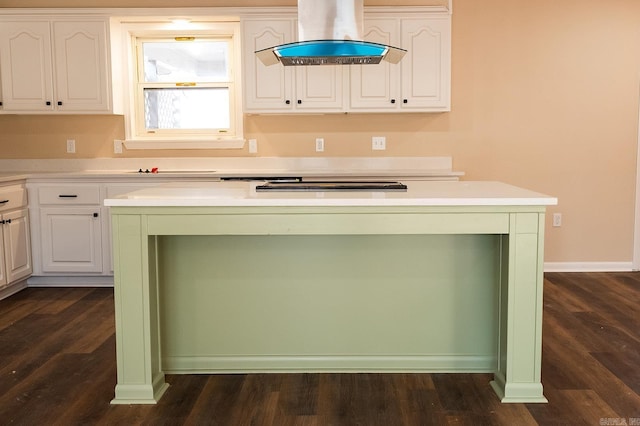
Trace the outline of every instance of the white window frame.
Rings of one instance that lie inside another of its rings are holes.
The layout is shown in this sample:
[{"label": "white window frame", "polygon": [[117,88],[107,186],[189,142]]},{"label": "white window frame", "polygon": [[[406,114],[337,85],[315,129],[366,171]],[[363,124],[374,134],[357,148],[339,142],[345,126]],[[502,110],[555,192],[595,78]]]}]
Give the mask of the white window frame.
[{"label": "white window frame", "polygon": [[[115,111],[124,114],[125,128],[125,145],[127,149],[242,149],[245,143],[243,131],[242,84],[240,28],[239,19],[230,18],[223,20],[212,18],[197,17],[197,21],[178,28],[168,17],[156,18],[147,18],[141,23],[138,16],[138,22],[127,22],[125,18],[112,18],[112,61],[114,84],[114,97],[122,95],[122,99],[114,99],[114,105],[121,105],[121,111]],[[199,134],[186,132],[169,136],[160,132],[156,134],[143,134],[137,130],[145,125],[140,126],[137,104],[137,67],[136,40],[140,38],[169,37],[183,37],[185,36],[230,38],[230,96],[230,117],[232,130],[225,135]]]}]

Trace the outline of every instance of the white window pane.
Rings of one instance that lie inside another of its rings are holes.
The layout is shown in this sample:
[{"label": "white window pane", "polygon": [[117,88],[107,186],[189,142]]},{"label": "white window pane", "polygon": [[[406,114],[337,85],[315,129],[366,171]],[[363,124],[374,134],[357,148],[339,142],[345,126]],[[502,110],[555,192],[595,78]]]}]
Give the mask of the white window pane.
[{"label": "white window pane", "polygon": [[146,41],[142,43],[144,76],[144,82],[218,82],[229,81],[229,47],[227,42],[219,41],[192,40],[194,41]]},{"label": "white window pane", "polygon": [[149,88],[144,90],[145,114],[145,123],[146,129],[179,129],[183,130],[196,129],[230,129],[230,111],[229,88]]}]

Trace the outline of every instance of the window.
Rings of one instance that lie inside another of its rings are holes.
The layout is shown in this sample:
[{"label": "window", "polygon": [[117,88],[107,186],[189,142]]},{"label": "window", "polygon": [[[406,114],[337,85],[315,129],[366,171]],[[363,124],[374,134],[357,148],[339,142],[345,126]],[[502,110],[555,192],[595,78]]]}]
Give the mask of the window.
[{"label": "window", "polygon": [[150,148],[239,148],[243,146],[242,115],[239,60],[239,22],[205,22],[196,24],[191,28],[177,30],[167,23],[139,23],[123,25],[123,38],[129,45],[124,49],[129,71],[124,96],[127,148],[139,149]]}]

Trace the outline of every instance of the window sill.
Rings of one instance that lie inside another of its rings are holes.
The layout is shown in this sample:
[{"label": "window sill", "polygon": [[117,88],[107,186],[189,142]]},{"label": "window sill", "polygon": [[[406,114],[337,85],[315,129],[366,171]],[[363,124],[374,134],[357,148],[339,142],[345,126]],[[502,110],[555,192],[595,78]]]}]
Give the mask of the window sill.
[{"label": "window sill", "polygon": [[151,149],[155,150],[170,149],[243,149],[245,144],[245,139],[228,139],[226,140],[127,140],[123,142],[127,150],[140,150]]}]

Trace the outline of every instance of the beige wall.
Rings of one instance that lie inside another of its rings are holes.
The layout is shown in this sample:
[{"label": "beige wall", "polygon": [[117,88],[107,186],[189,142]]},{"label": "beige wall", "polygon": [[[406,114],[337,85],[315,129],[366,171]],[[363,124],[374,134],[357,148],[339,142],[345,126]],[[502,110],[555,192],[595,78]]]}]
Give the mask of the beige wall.
[{"label": "beige wall", "polygon": [[[640,66],[640,2],[636,0],[546,0],[538,1],[488,0],[454,0],[453,37],[452,112],[443,114],[303,116],[294,118],[282,116],[246,116],[245,123],[246,136],[258,139],[260,156],[315,156],[314,138],[325,137],[325,156],[410,156],[453,155],[455,169],[467,172],[465,179],[500,180],[557,196],[560,204],[548,210],[564,214],[562,228],[547,227],[546,262],[628,262],[632,261]],[[67,138],[77,139],[77,158],[112,157],[112,140],[124,136],[122,117],[114,116],[66,117],[0,115],[0,158],[69,158],[64,146]],[[140,6],[213,5],[211,1],[91,1],[92,6]],[[246,151],[126,152],[125,157],[156,156],[248,156]],[[81,7],[82,0],[0,0],[0,7],[47,6]],[[293,5],[295,1],[250,1],[220,2],[214,5]],[[386,134],[388,149],[383,153],[370,151],[370,136]],[[367,5],[382,5],[389,1],[366,1]],[[403,4],[426,4],[406,0]]]}]

